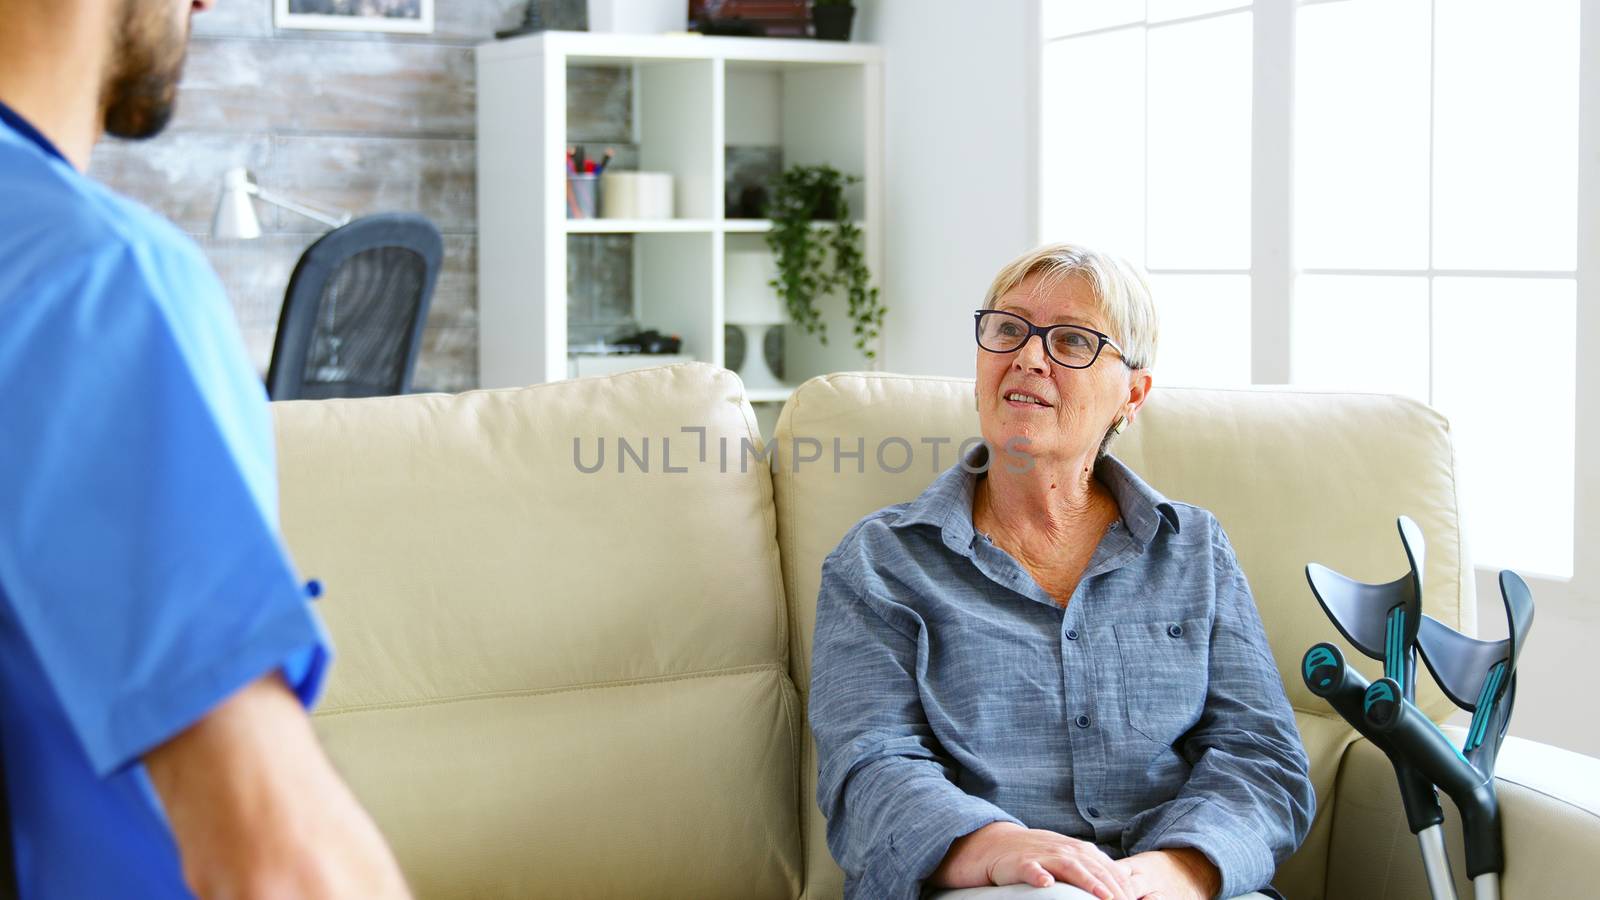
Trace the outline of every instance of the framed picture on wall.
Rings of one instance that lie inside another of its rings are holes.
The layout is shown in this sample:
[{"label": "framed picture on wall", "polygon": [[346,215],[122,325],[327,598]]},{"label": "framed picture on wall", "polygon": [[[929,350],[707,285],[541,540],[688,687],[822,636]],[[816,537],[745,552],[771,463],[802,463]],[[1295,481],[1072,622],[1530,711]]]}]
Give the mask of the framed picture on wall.
[{"label": "framed picture on wall", "polygon": [[274,0],[274,23],[277,28],[416,33],[432,33],[434,17],[434,0]]}]

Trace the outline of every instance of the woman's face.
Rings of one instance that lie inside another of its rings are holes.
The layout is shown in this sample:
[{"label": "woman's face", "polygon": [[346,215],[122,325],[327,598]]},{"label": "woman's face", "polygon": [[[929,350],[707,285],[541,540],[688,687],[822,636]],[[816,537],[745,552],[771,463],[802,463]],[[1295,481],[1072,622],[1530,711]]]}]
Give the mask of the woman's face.
[{"label": "woman's face", "polygon": [[[1018,351],[997,354],[978,347],[976,361],[978,410],[982,435],[998,455],[1013,441],[1027,441],[1018,447],[1040,462],[1076,460],[1096,449],[1109,428],[1143,397],[1142,379],[1137,386],[1116,350],[1107,345],[1089,368],[1075,369],[1059,365],[1046,354],[1041,337],[1031,337]],[[994,308],[1016,314],[1041,327],[1068,323],[1111,334],[1089,281],[1075,274],[1060,278],[1041,291],[1038,275],[1028,277],[998,299]],[[1018,392],[1032,400],[1007,399]],[[1135,386],[1142,396],[1130,397]]]}]

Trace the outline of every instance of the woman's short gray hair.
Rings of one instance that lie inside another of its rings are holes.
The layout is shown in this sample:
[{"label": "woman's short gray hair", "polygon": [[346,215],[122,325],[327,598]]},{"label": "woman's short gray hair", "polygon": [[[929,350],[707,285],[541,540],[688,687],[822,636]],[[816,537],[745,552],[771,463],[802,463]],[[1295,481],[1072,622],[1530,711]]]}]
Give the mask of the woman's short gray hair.
[{"label": "woman's short gray hair", "polygon": [[1122,347],[1126,363],[1134,369],[1149,369],[1154,365],[1158,335],[1158,317],[1146,279],[1137,267],[1118,257],[1070,243],[1056,243],[1041,246],[1021,255],[1001,269],[988,290],[982,308],[993,309],[999,299],[1029,277],[1039,275],[1041,288],[1047,288],[1067,276],[1078,275],[1090,284],[1105,316],[1110,335]]}]

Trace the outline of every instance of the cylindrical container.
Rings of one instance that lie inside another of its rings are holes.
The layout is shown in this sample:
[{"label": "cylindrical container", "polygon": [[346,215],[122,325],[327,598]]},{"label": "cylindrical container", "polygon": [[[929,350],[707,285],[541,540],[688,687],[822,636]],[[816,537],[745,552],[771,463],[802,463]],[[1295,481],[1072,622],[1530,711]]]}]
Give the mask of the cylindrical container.
[{"label": "cylindrical container", "polygon": [[606,172],[601,179],[601,215],[605,218],[650,219],[671,219],[674,215],[673,177],[670,173],[654,172]]},{"label": "cylindrical container", "polygon": [[688,4],[683,0],[587,0],[588,30],[592,32],[653,34],[686,31]]},{"label": "cylindrical container", "polygon": [[597,194],[600,176],[593,174],[567,174],[567,219],[589,219],[596,218],[598,209]]}]

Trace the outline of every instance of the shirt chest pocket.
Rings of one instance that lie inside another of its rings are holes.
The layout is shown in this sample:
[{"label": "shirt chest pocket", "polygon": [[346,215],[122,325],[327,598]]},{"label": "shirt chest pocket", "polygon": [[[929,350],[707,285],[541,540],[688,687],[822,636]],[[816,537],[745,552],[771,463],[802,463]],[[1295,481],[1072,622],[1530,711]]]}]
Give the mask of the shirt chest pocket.
[{"label": "shirt chest pocket", "polygon": [[1153,741],[1169,746],[1197,722],[1203,710],[1208,683],[1208,642],[1204,619],[1118,624],[1114,626],[1122,674],[1122,690],[1128,726]]}]

